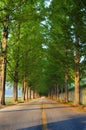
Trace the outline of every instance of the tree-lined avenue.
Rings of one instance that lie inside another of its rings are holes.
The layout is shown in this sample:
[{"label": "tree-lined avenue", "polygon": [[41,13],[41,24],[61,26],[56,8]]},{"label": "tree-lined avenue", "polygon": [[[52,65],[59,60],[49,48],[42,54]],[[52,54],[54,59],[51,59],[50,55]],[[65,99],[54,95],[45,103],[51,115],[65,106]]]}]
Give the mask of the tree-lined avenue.
[{"label": "tree-lined avenue", "polygon": [[34,94],[37,97],[41,95],[46,95],[46,96],[50,95],[51,97],[55,95],[59,98],[59,94],[65,93],[64,101],[67,102],[69,101],[68,92],[71,87],[74,91],[74,97],[73,101],[74,105],[78,105],[82,103],[80,99],[81,97],[80,93],[82,88],[86,87],[86,58],[86,18],[86,0],[77,0],[79,1],[73,0],[35,0],[0,0],[0,104],[4,105],[6,104],[5,99],[5,91],[7,86],[13,88],[13,101],[14,103],[18,102],[18,92],[19,86],[22,90],[22,101],[28,100],[28,93],[29,89],[33,90]]}]

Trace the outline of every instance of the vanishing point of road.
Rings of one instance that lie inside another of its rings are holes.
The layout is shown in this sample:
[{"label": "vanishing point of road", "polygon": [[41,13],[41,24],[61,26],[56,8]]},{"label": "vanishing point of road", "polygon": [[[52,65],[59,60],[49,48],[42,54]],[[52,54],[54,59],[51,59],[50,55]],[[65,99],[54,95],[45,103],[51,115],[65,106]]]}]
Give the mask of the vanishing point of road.
[{"label": "vanishing point of road", "polygon": [[18,104],[13,106],[7,107],[5,108],[0,110],[0,130],[86,130],[86,112],[82,112],[78,111],[72,107],[67,105],[57,103],[57,102],[47,99],[43,97],[42,98],[36,99],[27,103]]}]

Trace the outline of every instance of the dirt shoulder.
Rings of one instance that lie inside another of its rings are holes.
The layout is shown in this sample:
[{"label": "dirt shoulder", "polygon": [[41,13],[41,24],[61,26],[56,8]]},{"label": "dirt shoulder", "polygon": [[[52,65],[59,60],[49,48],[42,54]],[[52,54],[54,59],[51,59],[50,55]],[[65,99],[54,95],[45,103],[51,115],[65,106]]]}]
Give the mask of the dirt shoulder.
[{"label": "dirt shoulder", "polygon": [[86,106],[82,105],[76,106],[72,104],[61,102],[56,102],[61,104],[63,105],[68,106],[69,106],[71,110],[75,110],[81,112],[86,112]]}]

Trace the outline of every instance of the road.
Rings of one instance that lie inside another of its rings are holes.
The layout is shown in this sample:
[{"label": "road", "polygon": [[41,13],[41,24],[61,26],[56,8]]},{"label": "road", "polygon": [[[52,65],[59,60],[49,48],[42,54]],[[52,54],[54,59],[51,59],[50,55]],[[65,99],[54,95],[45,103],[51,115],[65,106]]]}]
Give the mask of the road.
[{"label": "road", "polygon": [[18,104],[13,106],[7,107],[5,108],[0,110],[0,130],[86,130],[86,113],[84,112],[77,111],[76,109],[70,106],[65,105],[57,103],[54,101],[44,98],[40,98],[35,100],[34,100],[27,103]]}]

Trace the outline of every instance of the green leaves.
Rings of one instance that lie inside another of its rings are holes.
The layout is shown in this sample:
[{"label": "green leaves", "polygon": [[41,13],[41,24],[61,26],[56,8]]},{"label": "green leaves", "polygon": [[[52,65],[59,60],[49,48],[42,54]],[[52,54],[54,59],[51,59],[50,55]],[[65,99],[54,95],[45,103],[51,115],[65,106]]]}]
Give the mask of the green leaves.
[{"label": "green leaves", "polygon": [[[79,44],[80,60],[84,55],[84,59],[80,64],[82,71],[83,69],[82,73],[85,73],[85,70],[83,66],[85,66],[86,53],[85,48],[86,47],[85,43],[86,39],[85,32],[85,22],[86,24],[85,15],[85,0],[81,1],[69,0],[70,1],[64,0],[52,0],[50,6],[45,6],[45,2],[42,0],[28,0],[30,1],[22,0],[4,0],[0,1],[0,25],[1,27],[0,32],[2,35],[2,24],[4,20],[5,15],[9,13],[9,32],[7,58],[8,63],[7,66],[7,76],[9,80],[13,80],[14,71],[17,70],[18,72],[18,76],[19,82],[22,82],[23,76],[27,76],[26,77],[28,84],[32,84],[33,88],[35,88],[41,93],[48,93],[50,87],[55,83],[61,86],[63,86],[65,78],[65,74],[67,71],[69,78],[70,82],[73,81],[74,77],[74,61],[75,51],[76,33],[79,40]],[[16,68],[16,63],[18,64]],[[1,40],[1,35],[0,38]]]}]

